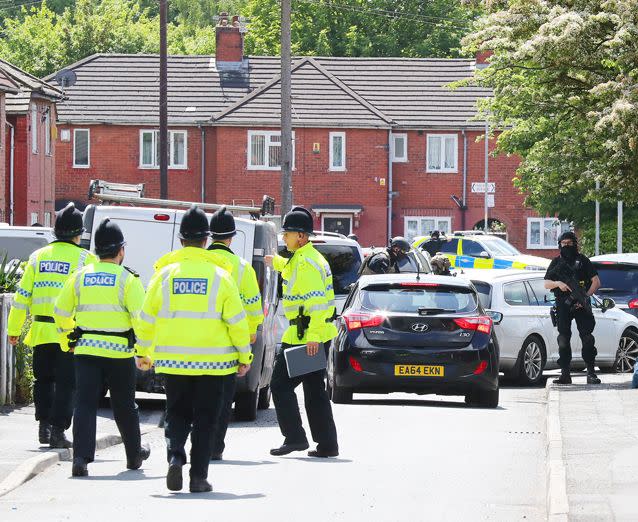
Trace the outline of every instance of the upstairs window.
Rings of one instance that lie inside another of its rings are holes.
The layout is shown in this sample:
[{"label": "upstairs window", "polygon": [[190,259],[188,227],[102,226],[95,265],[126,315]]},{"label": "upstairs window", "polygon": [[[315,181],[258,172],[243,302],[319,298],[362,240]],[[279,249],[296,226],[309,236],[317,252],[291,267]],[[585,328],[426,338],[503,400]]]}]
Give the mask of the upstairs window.
[{"label": "upstairs window", "polygon": [[73,168],[88,168],[90,165],[90,129],[74,129],[73,163]]},{"label": "upstairs window", "polygon": [[36,104],[31,104],[31,137],[32,153],[37,155],[38,151],[38,131],[39,127],[38,122],[38,108]]},{"label": "upstairs window", "polygon": [[407,134],[392,134],[391,150],[392,154],[392,162],[408,162],[407,147]]},{"label": "upstairs window", "polygon": [[[281,133],[278,131],[248,131],[247,169],[251,170],[281,170]],[[292,152],[292,167],[294,170],[295,162],[295,134],[293,131]]]},{"label": "upstairs window", "polygon": [[436,173],[454,173],[458,172],[457,158],[458,154],[458,142],[456,134],[427,134],[427,172]]},{"label": "upstairs window", "polygon": [[329,171],[346,171],[346,158],[345,154],[346,150],[346,137],[345,132],[332,132],[329,134],[330,142],[329,167]]},{"label": "upstairs window", "polygon": [[[140,168],[151,168],[155,169],[159,168],[159,130],[142,130],[140,133]],[[168,131],[169,148],[168,152],[169,158],[168,167],[172,169],[183,169],[187,168],[187,131]]]}]

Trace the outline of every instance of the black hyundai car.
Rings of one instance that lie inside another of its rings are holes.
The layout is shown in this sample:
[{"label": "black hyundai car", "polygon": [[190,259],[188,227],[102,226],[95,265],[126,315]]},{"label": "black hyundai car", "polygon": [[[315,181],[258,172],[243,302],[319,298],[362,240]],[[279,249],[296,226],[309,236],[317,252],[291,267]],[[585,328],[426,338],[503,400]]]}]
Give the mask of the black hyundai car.
[{"label": "black hyundai car", "polygon": [[501,321],[502,315],[497,312],[484,312],[471,282],[451,277],[413,274],[363,275],[352,289],[338,320],[338,335],[331,346],[328,361],[328,391],[334,403],[346,403],[351,401],[354,393],[378,393],[405,392],[421,394],[464,395],[468,404],[492,408],[497,407],[499,399],[498,361],[499,353],[496,338],[492,333],[493,321]]}]

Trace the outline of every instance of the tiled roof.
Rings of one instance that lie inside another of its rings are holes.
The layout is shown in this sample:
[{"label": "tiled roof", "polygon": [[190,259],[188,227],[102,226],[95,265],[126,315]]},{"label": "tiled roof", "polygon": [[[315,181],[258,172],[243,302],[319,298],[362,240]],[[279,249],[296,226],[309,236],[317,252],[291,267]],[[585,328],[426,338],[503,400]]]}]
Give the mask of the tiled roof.
[{"label": "tiled roof", "polygon": [[6,110],[8,114],[24,113],[28,112],[31,97],[32,93],[50,99],[56,100],[61,100],[63,95],[62,91],[46,82],[35,77],[18,68],[6,61],[0,59],[0,72],[12,81],[18,88],[18,92],[6,95]]}]

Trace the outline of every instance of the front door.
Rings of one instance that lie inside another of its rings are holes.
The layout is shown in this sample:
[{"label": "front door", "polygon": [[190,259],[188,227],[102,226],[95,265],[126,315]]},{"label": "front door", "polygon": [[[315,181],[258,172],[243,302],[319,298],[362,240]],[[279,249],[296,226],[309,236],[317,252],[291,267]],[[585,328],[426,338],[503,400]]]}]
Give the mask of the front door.
[{"label": "front door", "polygon": [[323,216],[323,231],[337,233],[342,234],[346,236],[351,234],[352,224],[352,218],[344,216]]}]

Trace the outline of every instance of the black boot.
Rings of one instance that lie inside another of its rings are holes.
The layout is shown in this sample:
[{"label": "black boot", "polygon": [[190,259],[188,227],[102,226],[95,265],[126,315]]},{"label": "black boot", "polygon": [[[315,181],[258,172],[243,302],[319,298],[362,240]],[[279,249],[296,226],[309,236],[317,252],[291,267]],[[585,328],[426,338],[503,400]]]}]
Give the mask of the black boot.
[{"label": "black boot", "polygon": [[61,449],[67,449],[72,447],[72,442],[67,439],[63,429],[55,426],[53,426],[51,430],[50,443],[50,448]]},{"label": "black boot", "polygon": [[44,421],[40,421],[39,426],[39,442],[42,444],[49,444],[51,435],[51,426],[48,422]]},{"label": "black boot", "polygon": [[132,460],[127,460],[127,468],[132,470],[136,470],[140,468],[143,462],[149,458],[151,452],[148,444],[145,443],[141,445],[140,451],[136,457]]},{"label": "black boot", "polygon": [[203,493],[212,491],[212,486],[206,479],[202,478],[191,477],[189,489],[191,493]]},{"label": "black boot", "polygon": [[175,457],[173,457],[170,461],[166,479],[167,488],[171,491],[179,491],[183,488],[183,483],[182,468],[183,464],[181,460]]},{"label": "black boot", "polygon": [[83,477],[88,476],[87,462],[82,458],[76,456],[73,460],[72,469],[72,477]]},{"label": "black boot", "polygon": [[588,365],[587,374],[587,384],[601,384],[601,380],[599,379],[595,373],[595,369],[593,365]]},{"label": "black boot", "polygon": [[567,385],[572,384],[571,374],[569,368],[565,369],[561,369],[561,376],[553,381],[554,384],[563,385]]}]

